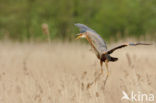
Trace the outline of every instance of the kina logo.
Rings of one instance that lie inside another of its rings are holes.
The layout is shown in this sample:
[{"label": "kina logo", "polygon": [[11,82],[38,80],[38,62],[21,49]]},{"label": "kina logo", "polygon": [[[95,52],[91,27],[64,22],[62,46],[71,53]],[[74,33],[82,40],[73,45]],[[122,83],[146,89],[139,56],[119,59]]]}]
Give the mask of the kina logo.
[{"label": "kina logo", "polygon": [[122,91],[123,96],[122,96],[121,100],[127,100],[133,102],[144,102],[142,101],[153,102],[154,100],[154,94],[150,94],[142,93],[139,91],[136,93],[133,92],[133,90],[129,96],[125,91]]}]

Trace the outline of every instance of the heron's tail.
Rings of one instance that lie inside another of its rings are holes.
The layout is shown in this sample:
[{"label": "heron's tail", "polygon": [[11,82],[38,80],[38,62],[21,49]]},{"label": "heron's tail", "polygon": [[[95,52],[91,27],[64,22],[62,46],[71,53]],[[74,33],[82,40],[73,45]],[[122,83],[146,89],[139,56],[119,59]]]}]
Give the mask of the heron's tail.
[{"label": "heron's tail", "polygon": [[113,57],[112,56],[110,61],[114,62],[118,60],[118,58]]}]

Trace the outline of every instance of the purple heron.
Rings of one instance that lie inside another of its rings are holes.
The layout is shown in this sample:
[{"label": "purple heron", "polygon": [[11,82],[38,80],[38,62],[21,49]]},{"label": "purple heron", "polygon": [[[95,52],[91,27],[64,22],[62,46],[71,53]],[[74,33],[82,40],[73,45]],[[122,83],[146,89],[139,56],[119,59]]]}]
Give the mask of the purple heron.
[{"label": "purple heron", "polygon": [[96,81],[103,73],[103,68],[102,70],[103,62],[104,62],[106,66],[107,72],[107,78],[109,74],[108,66],[108,62],[114,62],[118,60],[118,58],[114,57],[113,57],[109,54],[112,54],[115,50],[128,46],[144,45],[150,45],[152,44],[140,43],[128,43],[122,44],[109,50],[108,51],[106,43],[104,41],[97,32],[83,24],[78,23],[74,25],[76,26],[80,29],[80,33],[76,35],[78,36],[77,37],[76,39],[82,38],[86,38],[93,49],[97,57],[100,61],[101,69],[101,73],[95,78],[94,82],[96,82]]}]

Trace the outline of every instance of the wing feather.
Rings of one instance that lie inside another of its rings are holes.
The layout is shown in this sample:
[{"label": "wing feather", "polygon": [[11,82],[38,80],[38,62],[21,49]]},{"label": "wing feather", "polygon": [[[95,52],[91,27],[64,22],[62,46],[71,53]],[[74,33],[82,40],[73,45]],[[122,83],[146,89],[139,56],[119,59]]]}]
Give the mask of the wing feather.
[{"label": "wing feather", "polygon": [[151,45],[153,44],[143,43],[126,43],[128,44],[123,44],[113,48],[110,50],[106,52],[106,53],[110,54],[114,52],[116,50],[124,47],[131,46],[144,45]]}]

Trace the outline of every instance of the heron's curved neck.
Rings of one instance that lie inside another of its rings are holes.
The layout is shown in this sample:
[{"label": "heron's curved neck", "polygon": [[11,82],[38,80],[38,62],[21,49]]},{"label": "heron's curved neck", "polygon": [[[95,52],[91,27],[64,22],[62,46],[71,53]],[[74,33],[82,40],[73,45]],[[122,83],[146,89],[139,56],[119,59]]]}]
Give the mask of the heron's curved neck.
[{"label": "heron's curved neck", "polygon": [[97,50],[92,42],[88,36],[87,34],[86,38],[91,46],[92,46],[95,51],[97,51]]}]

